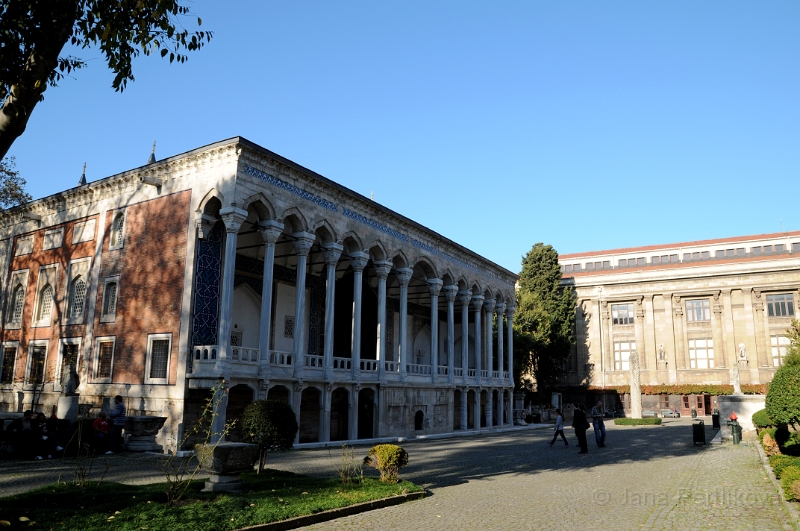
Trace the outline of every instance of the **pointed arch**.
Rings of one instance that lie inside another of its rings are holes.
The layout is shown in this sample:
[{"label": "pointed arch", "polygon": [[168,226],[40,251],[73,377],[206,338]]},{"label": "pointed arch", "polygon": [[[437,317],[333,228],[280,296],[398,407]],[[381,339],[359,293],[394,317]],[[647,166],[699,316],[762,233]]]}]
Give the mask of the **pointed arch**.
[{"label": "pointed arch", "polygon": [[261,191],[252,195],[245,200],[243,204],[243,209],[248,211],[252,207],[258,217],[259,221],[263,221],[273,219],[275,218],[275,209],[271,203]]},{"label": "pointed arch", "polygon": [[375,261],[383,261],[388,259],[389,253],[389,249],[385,246],[381,240],[376,240],[371,243],[365,247],[368,251],[372,260]]},{"label": "pointed arch", "polygon": [[312,232],[316,233],[322,244],[336,242],[337,240],[335,229],[333,228],[332,224],[325,219],[322,219],[314,224]]},{"label": "pointed arch", "polygon": [[418,257],[413,267],[416,268],[419,266],[424,273],[427,279],[439,278],[436,266],[427,256],[422,256]]},{"label": "pointed arch", "polygon": [[470,284],[466,277],[462,274],[456,279],[456,283],[460,291],[464,291],[470,289]]},{"label": "pointed arch", "polygon": [[402,250],[398,249],[391,256],[391,260],[395,268],[404,268],[409,267],[409,260],[405,254]]},{"label": "pointed arch", "polygon": [[302,212],[296,207],[290,207],[284,211],[278,219],[279,222],[283,222],[290,233],[301,232],[307,232],[309,224]]},{"label": "pointed arch", "polygon": [[341,236],[341,241],[344,247],[344,253],[350,253],[359,252],[364,249],[363,243],[360,237],[356,233],[352,231],[348,231]]},{"label": "pointed arch", "polygon": [[224,195],[216,189],[213,188],[208,191],[200,202],[197,212],[199,213],[208,215],[217,218],[219,214],[219,211],[224,203]]}]

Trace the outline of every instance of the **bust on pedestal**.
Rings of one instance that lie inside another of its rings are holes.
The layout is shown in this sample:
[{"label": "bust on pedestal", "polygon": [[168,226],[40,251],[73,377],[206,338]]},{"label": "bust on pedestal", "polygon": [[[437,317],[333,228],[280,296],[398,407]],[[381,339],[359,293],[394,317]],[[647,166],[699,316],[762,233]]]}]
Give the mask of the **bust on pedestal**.
[{"label": "bust on pedestal", "polygon": [[70,364],[65,367],[62,377],[62,394],[59,396],[57,409],[60,417],[74,422],[78,417],[79,410],[78,409],[79,395],[76,391],[80,383],[76,370],[74,365]]}]

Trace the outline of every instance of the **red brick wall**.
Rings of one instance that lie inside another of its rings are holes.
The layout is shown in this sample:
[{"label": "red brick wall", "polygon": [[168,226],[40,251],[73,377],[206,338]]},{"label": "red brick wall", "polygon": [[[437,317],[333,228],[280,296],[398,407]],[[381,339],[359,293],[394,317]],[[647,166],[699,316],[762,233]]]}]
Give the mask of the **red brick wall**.
[{"label": "red brick wall", "polygon": [[[59,337],[84,337],[86,325],[74,325],[61,327],[60,323],[66,320],[64,315],[67,305],[65,300],[68,264],[73,260],[93,256],[96,239],[72,245],[73,227],[76,223],[96,218],[95,216],[55,226],[47,227],[34,232],[33,253],[12,258],[9,271],[6,276],[6,284],[11,278],[11,272],[24,269],[29,269],[24,309],[21,328],[16,330],[3,330],[2,341],[19,341],[15,371],[15,380],[21,381],[24,377],[27,364],[28,342],[32,340],[49,340],[45,373],[45,379],[49,381],[54,377]],[[39,272],[40,267],[58,263],[58,275],[54,295],[53,316],[50,327],[31,327],[37,292]],[[42,251],[44,233],[59,227],[65,228],[61,247]],[[6,300],[5,305],[4,320],[8,322],[11,300]],[[22,236],[28,236],[30,232],[17,236],[12,254],[15,253],[17,240]],[[8,286],[7,293],[14,286]]]},{"label": "red brick wall", "polygon": [[[96,305],[94,337],[116,336],[112,382],[138,384],[144,382],[148,334],[172,333],[169,374],[169,384],[176,383],[179,334],[185,265],[187,224],[189,220],[191,192],[185,191],[126,207],[125,245],[119,250],[108,251],[113,212],[109,212],[104,221],[106,225]],[[118,297],[115,323],[100,323],[101,309],[103,298],[103,278],[119,275]]]}]

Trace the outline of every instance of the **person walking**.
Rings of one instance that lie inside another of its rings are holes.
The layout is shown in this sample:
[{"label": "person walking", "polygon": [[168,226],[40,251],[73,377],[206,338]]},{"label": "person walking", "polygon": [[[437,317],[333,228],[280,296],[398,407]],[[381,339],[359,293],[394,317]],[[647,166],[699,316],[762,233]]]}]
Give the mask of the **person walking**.
[{"label": "person walking", "polygon": [[548,445],[552,447],[558,436],[560,435],[566,447],[570,446],[564,434],[563,419],[560,409],[555,409],[556,414],[557,412],[557,417],[555,425],[555,430],[553,438]]},{"label": "person walking", "polygon": [[575,408],[572,426],[575,430],[576,435],[580,448],[579,454],[588,454],[588,447],[586,437],[586,432],[590,425],[587,420],[585,409],[585,406],[581,403],[576,403]]},{"label": "person walking", "polygon": [[594,407],[591,410],[590,414],[592,418],[592,422],[597,446],[601,448],[605,447],[606,431],[604,424],[602,401],[598,401]]},{"label": "person walking", "polygon": [[109,416],[112,420],[112,424],[110,432],[110,449],[105,454],[111,454],[121,452],[122,448],[122,431],[127,419],[125,406],[121,395],[117,395],[114,399],[115,405],[114,409],[109,414]]}]

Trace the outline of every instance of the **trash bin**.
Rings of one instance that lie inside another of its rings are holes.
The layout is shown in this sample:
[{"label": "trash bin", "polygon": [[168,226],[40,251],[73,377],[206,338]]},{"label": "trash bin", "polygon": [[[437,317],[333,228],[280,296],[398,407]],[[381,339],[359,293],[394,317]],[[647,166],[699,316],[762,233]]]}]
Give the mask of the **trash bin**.
[{"label": "trash bin", "polygon": [[705,445],[706,443],[704,421],[702,420],[697,420],[692,424],[693,438],[693,445],[699,443]]},{"label": "trash bin", "polygon": [[713,429],[718,430],[720,429],[720,416],[718,412],[712,414],[712,425]]},{"label": "trash bin", "polygon": [[696,418],[697,416],[697,410],[693,408],[692,410],[691,408],[691,416],[692,418]]}]

